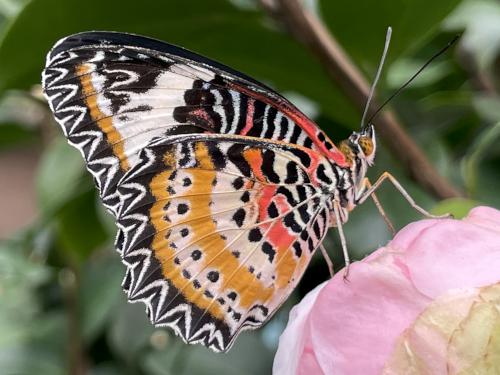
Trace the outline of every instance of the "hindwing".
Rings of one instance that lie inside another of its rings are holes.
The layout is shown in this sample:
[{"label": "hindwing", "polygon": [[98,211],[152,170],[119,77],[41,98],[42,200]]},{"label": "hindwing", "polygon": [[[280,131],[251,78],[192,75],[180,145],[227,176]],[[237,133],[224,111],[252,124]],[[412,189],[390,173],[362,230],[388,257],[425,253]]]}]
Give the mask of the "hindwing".
[{"label": "hindwing", "polygon": [[[206,135],[179,135],[154,141],[141,152],[136,163],[118,185],[118,191],[125,199],[117,220],[119,226],[118,245],[128,269],[123,285],[130,301],[146,302],[149,317],[156,326],[171,326],[186,342],[203,344],[217,351],[226,351],[241,330],[261,326],[287,298],[300,279],[313,253],[324,237],[329,225],[329,195],[325,193],[325,181],[318,178],[332,172],[326,159],[318,153],[303,147],[238,136]],[[326,178],[331,181],[336,178],[332,174]]]}]

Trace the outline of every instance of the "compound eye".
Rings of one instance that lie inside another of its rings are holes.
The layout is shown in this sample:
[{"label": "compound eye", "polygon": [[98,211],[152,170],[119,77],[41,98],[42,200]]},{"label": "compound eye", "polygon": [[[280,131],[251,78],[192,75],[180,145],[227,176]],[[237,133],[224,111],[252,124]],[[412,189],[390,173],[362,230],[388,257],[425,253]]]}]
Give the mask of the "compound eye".
[{"label": "compound eye", "polygon": [[358,142],[365,156],[368,157],[373,153],[374,149],[373,140],[372,142],[371,138],[365,136],[361,136]]}]

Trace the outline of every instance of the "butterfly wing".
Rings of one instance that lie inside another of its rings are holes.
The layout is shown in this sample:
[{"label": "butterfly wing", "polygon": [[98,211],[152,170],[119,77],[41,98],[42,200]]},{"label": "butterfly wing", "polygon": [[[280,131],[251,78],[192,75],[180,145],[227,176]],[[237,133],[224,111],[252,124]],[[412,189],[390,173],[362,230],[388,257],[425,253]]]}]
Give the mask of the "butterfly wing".
[{"label": "butterfly wing", "polygon": [[317,150],[341,166],[345,164],[343,156],[316,125],[279,94],[249,77],[216,62],[178,47],[148,38],[128,34],[104,32],[88,32],[70,36],[58,42],[48,55],[43,77],[43,87],[50,106],[70,143],[80,150],[86,160],[88,169],[93,175],[105,205],[115,216],[121,203],[116,193],[116,183],[138,160],[139,153],[153,138],[186,133],[208,133],[237,134],[284,141]]},{"label": "butterfly wing", "polygon": [[313,253],[326,234],[329,222],[330,197],[324,191],[336,179],[327,160],[318,153],[303,147],[257,139],[252,137],[198,134],[173,136],[154,141],[142,151],[137,162],[118,185],[118,192],[126,198],[118,219],[120,230],[117,241],[128,269],[123,285],[131,302],[141,301],[146,304],[149,317],[156,326],[171,326],[186,342],[203,344],[217,351],[226,351],[241,330],[261,326],[287,298],[300,279]]}]

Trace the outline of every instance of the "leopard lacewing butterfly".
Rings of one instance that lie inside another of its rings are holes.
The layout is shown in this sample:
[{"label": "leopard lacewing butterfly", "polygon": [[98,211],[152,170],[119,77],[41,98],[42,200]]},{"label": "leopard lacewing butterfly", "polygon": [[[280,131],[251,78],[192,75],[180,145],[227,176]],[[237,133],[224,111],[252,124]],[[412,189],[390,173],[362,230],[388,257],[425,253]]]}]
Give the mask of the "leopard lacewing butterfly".
[{"label": "leopard lacewing butterfly", "polygon": [[324,132],[286,99],[265,85],[226,66],[176,46],[136,35],[108,32],[85,32],[61,39],[48,54],[43,77],[43,89],[49,104],[69,143],[80,151],[95,181],[103,204],[115,218],[118,229],[116,247],[126,267],[123,288],[130,302],[142,301],[154,326],[169,326],[188,343],[200,343],[217,351],[228,351],[240,331],[262,326],[291,294],[330,227],[339,228],[346,258],[345,242],[341,229],[352,209],[368,198],[388,174],[371,186],[364,174],[373,161],[376,149],[375,132],[372,125],[365,126],[336,147]]}]

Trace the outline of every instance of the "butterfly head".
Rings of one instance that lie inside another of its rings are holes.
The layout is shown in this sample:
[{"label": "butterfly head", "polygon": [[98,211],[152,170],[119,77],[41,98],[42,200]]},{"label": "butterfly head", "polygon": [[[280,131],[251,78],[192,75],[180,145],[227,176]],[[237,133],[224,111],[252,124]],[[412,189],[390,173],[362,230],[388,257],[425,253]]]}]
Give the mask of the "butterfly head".
[{"label": "butterfly head", "polygon": [[344,155],[349,165],[352,172],[353,178],[358,186],[365,176],[368,166],[373,166],[376,149],[376,142],[375,131],[373,125],[369,124],[359,132],[353,132],[350,137],[339,144],[339,149]]}]

